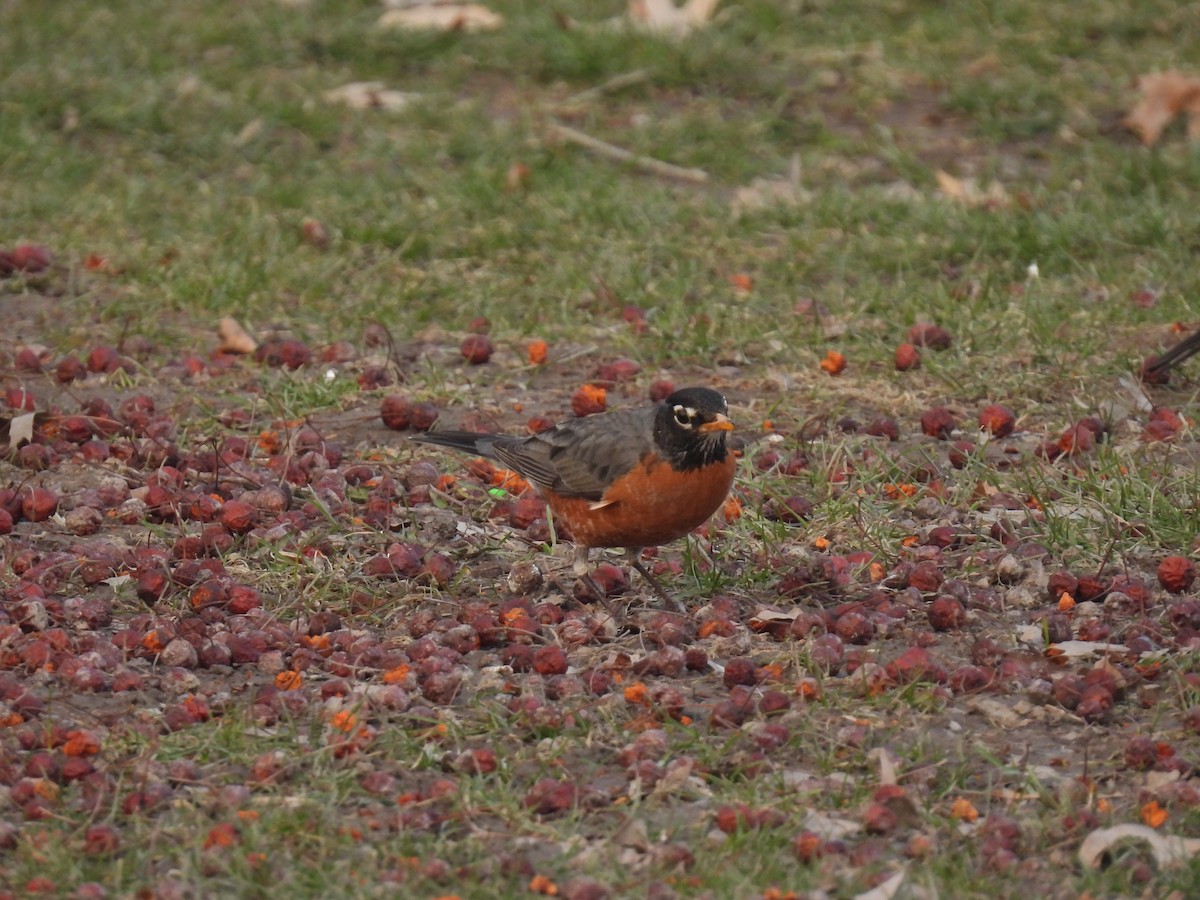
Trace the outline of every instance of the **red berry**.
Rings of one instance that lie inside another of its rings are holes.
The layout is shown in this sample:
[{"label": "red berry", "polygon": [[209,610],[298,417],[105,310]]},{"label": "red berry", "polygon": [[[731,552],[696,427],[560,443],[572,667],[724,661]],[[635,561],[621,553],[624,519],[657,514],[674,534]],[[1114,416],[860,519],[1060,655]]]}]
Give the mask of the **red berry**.
[{"label": "red berry", "polygon": [[1158,566],[1157,575],[1159,582],[1163,588],[1172,593],[1182,593],[1188,590],[1196,579],[1196,567],[1190,559],[1180,556],[1168,556],[1163,559]]},{"label": "red berry", "polygon": [[923,433],[929,436],[946,440],[957,425],[956,417],[945,407],[932,407],[921,414],[920,420]]},{"label": "red berry", "polygon": [[535,672],[544,676],[566,674],[568,667],[568,663],[565,652],[560,648],[553,646],[544,646],[539,648],[534,652],[532,665]]},{"label": "red berry", "polygon": [[639,364],[632,360],[625,358],[620,358],[611,362],[600,364],[595,371],[595,379],[604,382],[622,382],[632,380],[640,370]]},{"label": "red berry", "polygon": [[257,524],[258,516],[258,511],[254,506],[240,500],[229,500],[222,507],[219,516],[220,523],[229,531],[236,534],[243,534],[249,531]]},{"label": "red berry", "polygon": [[493,352],[493,346],[489,338],[484,334],[471,334],[464,339],[460,347],[460,351],[466,362],[472,365],[480,365],[488,362]]},{"label": "red berry", "polygon": [[57,511],[60,501],[59,496],[52,490],[39,487],[32,487],[23,493],[21,505],[21,511],[24,518],[29,521],[36,522],[46,520]]},{"label": "red berry", "polygon": [[675,391],[675,387],[672,381],[660,379],[652,382],[649,391],[649,397],[652,403],[656,403],[660,402]]},{"label": "red berry", "polygon": [[724,683],[727,688],[731,688],[737,685],[753,685],[757,682],[756,667],[751,659],[741,657],[731,659],[726,663],[723,678]]},{"label": "red berry", "polygon": [[928,606],[927,615],[931,626],[936,631],[950,631],[962,627],[966,622],[966,612],[962,603],[955,598],[948,595],[940,595]]},{"label": "red berry", "polygon": [[980,428],[999,438],[1007,437],[1014,429],[1015,417],[1011,409],[1001,404],[992,404],[982,409],[979,414],[978,420]]},{"label": "red berry", "polygon": [[914,325],[908,330],[907,337],[909,342],[919,347],[927,347],[934,350],[944,350],[950,347],[953,339],[949,332],[939,326],[929,323],[919,323]]},{"label": "red berry", "polygon": [[49,267],[52,259],[52,255],[48,248],[38,244],[24,243],[16,245],[11,252],[11,260],[15,269],[30,273],[38,273]]},{"label": "red berry", "polygon": [[603,387],[587,384],[577,389],[573,395],[571,401],[572,409],[576,416],[584,416],[602,412],[606,409],[607,392]]},{"label": "red berry", "polygon": [[911,343],[902,343],[896,348],[894,356],[894,365],[897,371],[908,371],[916,369],[920,367],[921,360],[919,351],[915,345]]},{"label": "red berry", "polygon": [[399,394],[392,394],[385,397],[381,402],[380,413],[383,423],[387,428],[395,430],[405,430],[411,425],[411,406],[407,397]]},{"label": "red berry", "polygon": [[428,431],[434,424],[440,413],[437,406],[428,402],[415,403],[411,408],[411,427],[418,431]]}]

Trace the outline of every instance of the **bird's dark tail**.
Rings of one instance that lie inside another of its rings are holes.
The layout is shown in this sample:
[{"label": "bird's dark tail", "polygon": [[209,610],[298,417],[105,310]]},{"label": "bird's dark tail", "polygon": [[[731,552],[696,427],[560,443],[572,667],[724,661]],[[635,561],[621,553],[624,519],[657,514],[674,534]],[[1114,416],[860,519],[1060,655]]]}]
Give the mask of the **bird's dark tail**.
[{"label": "bird's dark tail", "polygon": [[485,457],[494,457],[492,446],[495,436],[483,433],[442,430],[413,435],[411,439],[418,442],[442,446],[463,452]]},{"label": "bird's dark tail", "polygon": [[1169,369],[1200,351],[1200,331],[1182,340],[1157,358],[1154,362],[1146,366],[1144,371],[1151,375],[1164,373]]}]

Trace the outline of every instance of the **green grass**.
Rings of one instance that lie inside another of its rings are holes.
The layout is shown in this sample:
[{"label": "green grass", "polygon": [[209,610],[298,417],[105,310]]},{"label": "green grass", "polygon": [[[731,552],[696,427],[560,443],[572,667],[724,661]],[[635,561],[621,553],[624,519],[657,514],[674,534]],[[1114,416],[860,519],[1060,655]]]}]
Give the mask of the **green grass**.
[{"label": "green grass", "polygon": [[[1181,314],[1195,275],[1171,261],[1195,239],[1184,197],[1197,172],[1177,145],[1149,153],[1094,130],[1072,145],[1056,136],[1078,107],[1097,118],[1120,110],[1118,83],[1135,72],[1128,57],[1158,62],[1170,36],[1157,28],[1130,38],[1128,20],[1173,21],[1169,8],[1146,3],[1123,14],[1112,4],[1092,3],[1093,30],[1076,46],[1017,3],[950,10],[896,7],[886,31],[851,9],[815,9],[787,16],[765,4],[728,7],[728,21],[682,44],[558,29],[539,6],[511,6],[509,28],[480,37],[385,35],[370,28],[374,11],[356,4],[324,4],[299,16],[267,4],[234,8],[220,17],[167,6],[76,11],[63,3],[42,17],[16,17],[6,31],[5,126],[6,219],[12,237],[48,235],[68,258],[98,252],[129,268],[104,314],[148,324],[147,306],[189,317],[228,311],[258,320],[280,307],[316,331],[350,300],[363,316],[384,316],[400,330],[454,318],[467,305],[518,332],[567,330],[578,317],[577,298],[599,276],[624,298],[660,309],[663,332],[675,335],[691,302],[723,302],[725,273],[747,269],[758,279],[749,317],[718,322],[731,345],[761,337],[763,315],[779,323],[797,291],[894,321],[960,313],[939,288],[942,267],[967,265],[1003,287],[1036,261],[1062,303],[1074,302],[1081,281],[1097,280],[1118,299],[1145,282],[1164,285],[1164,302]],[[712,172],[718,189],[699,193],[637,177],[573,149],[533,146],[555,98],[643,66],[652,71],[649,81],[594,102],[582,125],[620,144]],[[964,211],[936,199],[920,142],[894,143],[926,108],[948,117],[944,139],[966,143],[970,168],[1028,196],[1030,209]],[[729,222],[719,187],[777,173],[797,150],[815,200],[798,209]],[[352,79],[377,79],[430,96],[413,114],[364,114],[323,104],[322,90]],[[337,237],[335,260],[300,244],[296,226],[306,214],[325,220]],[[501,190],[507,166],[519,160],[533,168],[532,191],[514,196]],[[928,199],[887,203],[872,188],[903,179]],[[832,90],[797,80],[814,56],[842,83]],[[963,79],[958,70],[988,52],[999,58],[996,70]],[[805,133],[803,111],[826,115],[827,140]],[[42,64],[59,41],[77,48],[68,59]],[[901,117],[885,134],[871,128],[880,112]],[[1099,309],[1089,331],[1129,312]],[[962,325],[995,336],[988,322],[972,315]],[[625,117],[647,115],[652,125],[631,130]],[[158,261],[170,250],[179,257],[163,270]]]}]

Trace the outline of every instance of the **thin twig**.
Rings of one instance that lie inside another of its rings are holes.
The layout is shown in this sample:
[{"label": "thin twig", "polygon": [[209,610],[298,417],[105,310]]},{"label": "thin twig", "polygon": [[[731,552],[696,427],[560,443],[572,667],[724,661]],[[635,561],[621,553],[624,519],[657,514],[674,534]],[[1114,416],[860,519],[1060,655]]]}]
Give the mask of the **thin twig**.
[{"label": "thin twig", "polygon": [[681,167],[652,158],[636,154],[628,150],[600,140],[561,123],[552,121],[548,126],[550,133],[563,140],[577,144],[607,159],[627,163],[639,169],[658,176],[672,178],[697,183],[706,183],[709,177],[708,173],[699,169]]},{"label": "thin twig", "polygon": [[654,70],[650,68],[643,68],[617,75],[604,82],[573,95],[555,105],[555,109],[561,111],[574,108],[590,102],[594,99],[605,94],[615,92],[645,81],[651,77]]}]

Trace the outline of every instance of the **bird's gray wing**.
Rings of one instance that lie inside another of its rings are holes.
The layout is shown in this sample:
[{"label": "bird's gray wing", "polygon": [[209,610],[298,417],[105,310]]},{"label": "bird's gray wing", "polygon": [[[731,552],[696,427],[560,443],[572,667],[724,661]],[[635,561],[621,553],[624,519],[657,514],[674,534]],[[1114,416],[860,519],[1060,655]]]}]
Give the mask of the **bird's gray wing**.
[{"label": "bird's gray wing", "polygon": [[632,469],[653,448],[653,426],[656,409],[652,408],[601,415],[566,422],[552,430],[524,438],[495,438],[492,447],[495,457],[533,483],[561,495],[598,501],[614,480]]}]

